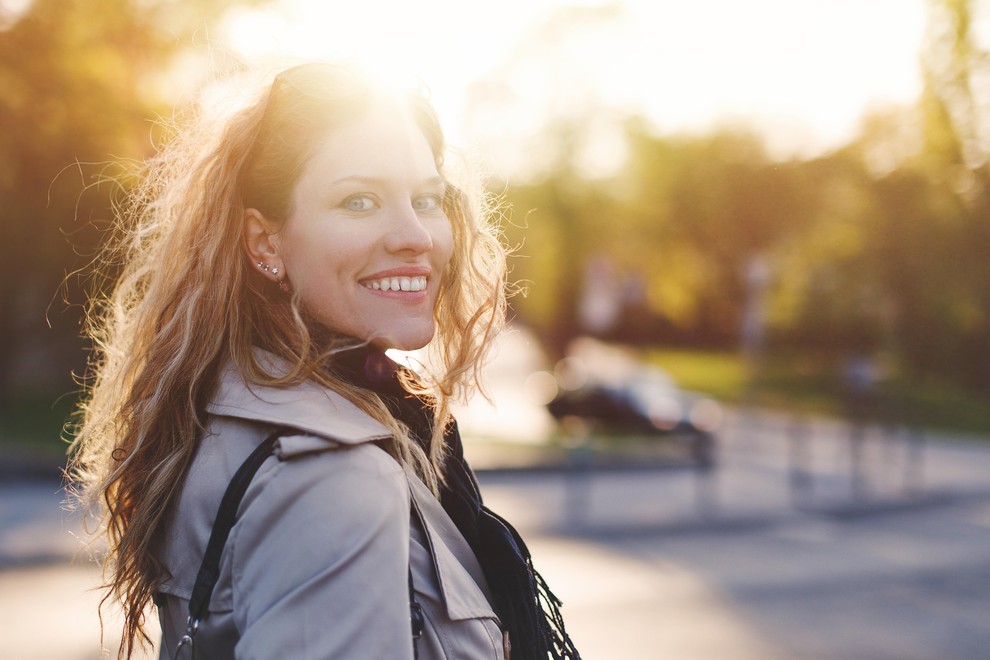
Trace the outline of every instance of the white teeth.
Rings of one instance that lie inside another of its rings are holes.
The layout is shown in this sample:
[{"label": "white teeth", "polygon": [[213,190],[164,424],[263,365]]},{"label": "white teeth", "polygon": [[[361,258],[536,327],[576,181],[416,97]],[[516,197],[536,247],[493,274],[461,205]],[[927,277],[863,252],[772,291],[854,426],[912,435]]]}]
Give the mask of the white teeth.
[{"label": "white teeth", "polygon": [[378,280],[368,281],[363,284],[366,287],[374,290],[389,291],[419,292],[426,289],[427,285],[427,278],[424,276],[416,276],[414,277],[389,277]]}]

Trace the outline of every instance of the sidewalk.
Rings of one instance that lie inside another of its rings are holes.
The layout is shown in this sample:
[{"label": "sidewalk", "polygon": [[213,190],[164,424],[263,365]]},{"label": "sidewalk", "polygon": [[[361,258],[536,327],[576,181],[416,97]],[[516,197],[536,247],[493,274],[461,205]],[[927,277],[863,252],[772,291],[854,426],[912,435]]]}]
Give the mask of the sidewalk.
[{"label": "sidewalk", "polygon": [[697,471],[689,461],[650,460],[628,461],[617,455],[575,456],[575,452],[559,454],[555,469],[537,472],[549,478],[537,478],[528,471],[505,469],[507,449],[468,443],[466,451],[483,484],[509,484],[527,490],[542,506],[526,510],[530,528],[552,529],[558,533],[605,534],[745,528],[809,516],[840,518],[894,513],[915,508],[947,505],[962,499],[990,499],[990,439],[929,432],[923,434],[902,429],[892,434],[878,427],[867,427],[859,436],[842,420],[795,418],[784,414],[763,412],[757,417],[733,414],[719,438],[718,465],[711,473]]},{"label": "sidewalk", "polygon": [[[849,517],[880,514],[918,507],[940,506],[968,498],[990,499],[990,440],[928,432],[923,437],[903,431],[891,435],[876,427],[866,428],[857,447],[847,423],[825,419],[798,420],[785,414],[763,412],[757,417],[733,413],[719,437],[717,467],[711,472],[699,471],[684,453],[660,442],[653,451],[636,444],[634,454],[579,445],[569,449],[529,443],[489,442],[465,439],[465,452],[484,486],[510,485],[540,507],[520,507],[522,528],[566,535],[585,535],[745,529],[779,523],[804,516]],[[0,462],[0,568],[69,560],[83,550],[82,513],[64,511],[66,498],[58,465],[20,455]]]},{"label": "sidewalk", "polygon": [[[466,452],[477,468],[486,502],[520,528],[538,567],[564,602],[568,625],[587,658],[710,660],[768,660],[792,658],[981,658],[989,642],[982,613],[990,606],[990,568],[985,559],[990,536],[990,443],[932,434],[918,455],[916,441],[870,429],[860,450],[861,468],[855,485],[849,428],[825,419],[797,425],[790,417],[767,415],[755,421],[735,417],[720,439],[719,467],[708,477],[666,452],[632,462],[616,455],[467,440]],[[60,479],[42,470],[44,477],[0,482],[0,611],[12,613],[0,645],[0,658],[78,660],[100,657],[96,610],[99,570],[81,543],[81,517],[63,513]],[[795,492],[792,465],[795,455],[807,474]],[[112,648],[119,623],[111,612],[106,645]],[[52,620],[60,621],[59,635],[49,639],[46,631]]]},{"label": "sidewalk", "polygon": [[480,470],[479,477],[487,503],[516,523],[533,552],[535,564],[565,602],[564,613],[581,650],[590,658],[709,660],[844,660],[848,658],[914,660],[976,660],[985,658],[990,638],[984,614],[990,605],[990,566],[985,555],[990,539],[990,441],[931,433],[920,446],[916,437],[884,434],[881,429],[867,429],[859,448],[859,471],[854,471],[854,436],[843,423],[825,419],[799,423],[785,415],[769,415],[753,421],[736,416],[722,437],[719,467],[709,478],[688,469],[610,469],[537,473]]}]

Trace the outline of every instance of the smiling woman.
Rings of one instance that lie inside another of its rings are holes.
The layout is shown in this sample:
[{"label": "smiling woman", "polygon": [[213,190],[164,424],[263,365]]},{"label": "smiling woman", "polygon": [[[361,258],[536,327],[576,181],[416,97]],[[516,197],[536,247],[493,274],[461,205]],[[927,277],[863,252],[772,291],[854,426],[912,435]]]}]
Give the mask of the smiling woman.
[{"label": "smiling woman", "polygon": [[[202,114],[154,159],[124,218],[118,254],[125,268],[109,299],[95,299],[90,329],[101,350],[78,435],[73,468],[89,501],[104,500],[109,544],[108,597],[120,599],[126,616],[122,654],[129,657],[142,637],[145,609],[155,603],[162,628],[161,658],[189,652],[208,658],[508,658],[579,658],[564,628],[556,599],[534,568],[524,542],[509,524],[484,507],[449,410],[452,398],[477,384],[479,369],[504,320],[505,255],[482,202],[444,168],[444,139],[432,108],[422,95],[383,90],[353,68],[317,63],[287,69],[215,118]],[[424,348],[434,351],[435,374],[422,376],[397,366],[384,350]]]},{"label": "smiling woman", "polygon": [[442,204],[445,185],[424,135],[401,107],[383,106],[327,135],[318,145],[291,195],[291,213],[280,228],[255,207],[246,211],[245,247],[252,258],[279,270],[290,278],[303,306],[326,326],[345,335],[364,338],[381,347],[415,350],[427,344],[434,334],[433,312],[441,282],[453,249],[452,229]]}]

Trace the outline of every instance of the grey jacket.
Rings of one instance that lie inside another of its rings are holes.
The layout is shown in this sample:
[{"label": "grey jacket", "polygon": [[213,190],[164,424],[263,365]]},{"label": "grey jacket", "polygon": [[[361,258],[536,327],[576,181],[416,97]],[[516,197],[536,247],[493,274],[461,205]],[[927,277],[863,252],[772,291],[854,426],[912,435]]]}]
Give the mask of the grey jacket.
[{"label": "grey jacket", "polygon": [[247,386],[232,368],[222,373],[218,394],[208,408],[209,424],[169,519],[160,558],[172,577],[160,587],[161,658],[170,658],[185,631],[189,599],[222,495],[241,462],[277,426],[290,426],[300,433],[281,437],[274,455],[261,466],[245,495],[221,559],[221,573],[206,616],[195,637],[196,659],[265,659],[404,660],[413,658],[407,570],[411,570],[417,598],[425,614],[425,632],[417,642],[420,659],[504,660],[501,632],[485,577],[470,547],[427,487],[374,443],[390,436],[388,430],[338,394],[311,383],[285,389]]}]

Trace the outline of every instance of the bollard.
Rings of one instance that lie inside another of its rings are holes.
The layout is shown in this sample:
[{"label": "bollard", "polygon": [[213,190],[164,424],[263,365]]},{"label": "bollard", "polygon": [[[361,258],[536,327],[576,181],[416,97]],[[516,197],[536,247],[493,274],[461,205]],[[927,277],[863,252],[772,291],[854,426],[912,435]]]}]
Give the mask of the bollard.
[{"label": "bollard", "polygon": [[865,433],[864,423],[860,421],[854,421],[849,424],[849,454],[850,488],[853,501],[859,502],[865,499],[867,494],[863,463],[863,448]]},{"label": "bollard", "polygon": [[718,507],[717,494],[717,484],[715,478],[715,469],[717,464],[716,453],[717,446],[714,434],[710,433],[704,433],[697,436],[695,440],[691,445],[691,455],[694,465],[694,479],[695,509],[698,516],[702,518],[712,518],[717,512]]},{"label": "bollard", "polygon": [[565,473],[565,518],[570,525],[579,528],[584,527],[587,522],[587,514],[590,504],[591,474],[594,455],[589,434],[580,434],[572,437],[573,442],[569,443],[568,456],[568,468]]},{"label": "bollard", "polygon": [[920,496],[924,490],[924,458],[926,441],[924,432],[919,427],[909,427],[906,429],[907,457],[905,462],[904,485],[904,493],[909,496]]},{"label": "bollard", "polygon": [[809,506],[813,503],[813,482],[811,464],[809,457],[809,430],[805,420],[796,416],[788,427],[787,435],[788,443],[788,477],[790,497],[792,506],[796,508],[801,508]]}]

